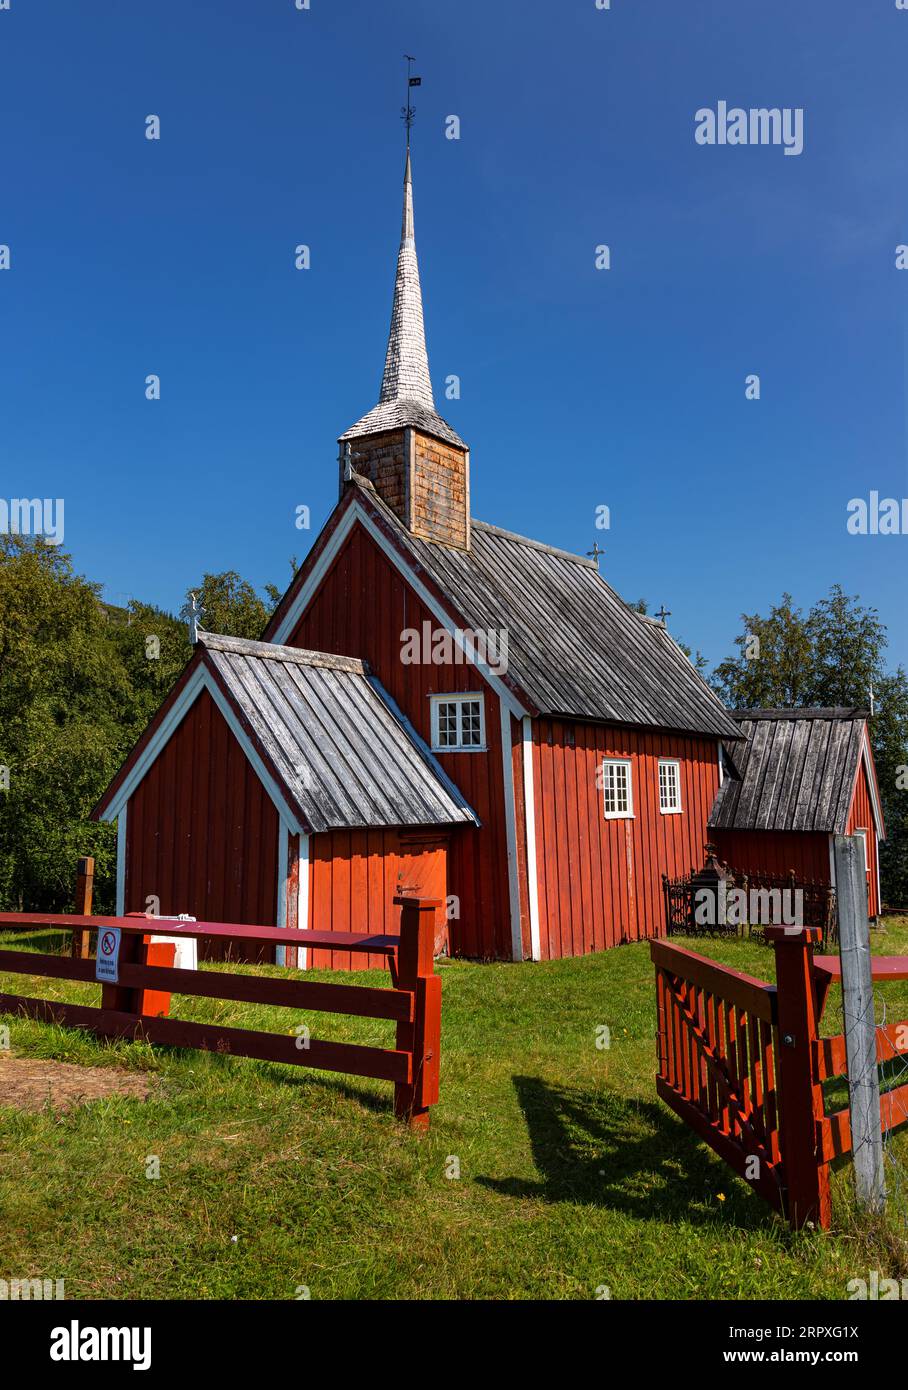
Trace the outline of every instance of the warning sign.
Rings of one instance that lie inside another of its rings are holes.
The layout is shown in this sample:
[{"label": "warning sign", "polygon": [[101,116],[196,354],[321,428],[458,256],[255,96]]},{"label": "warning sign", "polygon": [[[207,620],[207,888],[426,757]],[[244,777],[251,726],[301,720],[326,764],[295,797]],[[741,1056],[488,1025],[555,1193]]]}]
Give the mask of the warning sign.
[{"label": "warning sign", "polygon": [[118,963],[121,935],[120,929],[110,928],[103,928],[99,930],[96,961],[96,980],[111,983],[118,983]]}]

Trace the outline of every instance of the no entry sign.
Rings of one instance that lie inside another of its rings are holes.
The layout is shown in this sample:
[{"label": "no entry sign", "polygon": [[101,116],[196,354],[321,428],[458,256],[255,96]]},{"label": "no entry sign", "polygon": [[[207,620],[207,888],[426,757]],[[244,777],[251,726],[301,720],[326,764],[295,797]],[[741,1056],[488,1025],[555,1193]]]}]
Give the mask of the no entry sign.
[{"label": "no entry sign", "polygon": [[117,928],[110,928],[104,927],[98,933],[96,960],[96,980],[111,983],[118,983],[118,963],[121,935],[121,930]]}]

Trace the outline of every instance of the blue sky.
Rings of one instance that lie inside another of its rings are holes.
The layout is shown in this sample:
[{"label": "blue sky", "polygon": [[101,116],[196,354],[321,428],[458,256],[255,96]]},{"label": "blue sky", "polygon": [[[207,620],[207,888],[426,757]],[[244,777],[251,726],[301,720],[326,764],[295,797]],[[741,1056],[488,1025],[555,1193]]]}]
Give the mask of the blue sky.
[{"label": "blue sky", "polygon": [[[895,270],[895,245],[908,239],[908,16],[890,0],[763,0],[759,7],[720,0],[616,0],[603,12],[590,0],[420,0],[313,0],[307,12],[290,0],[14,1],[0,16],[0,242],[11,246],[11,270],[0,273],[0,495],[65,497],[67,550],[115,603],[134,595],[174,610],[202,571],[234,568],[257,584],[288,582],[290,554],[304,555],[336,499],[336,437],[378,400],[399,231],[405,51],[417,55],[413,145],[416,227],[438,408],[471,445],[473,509],[478,517],[576,551],[604,544],[603,572],[624,596],[669,607],[672,630],[716,662],[730,651],[742,611],[764,611],[786,588],[806,607],[837,581],[877,607],[890,630],[891,661],[907,660],[906,536],[848,536],[845,504],[856,495],[908,495],[907,272]],[[723,99],[731,105],[804,108],[805,152],[790,158],[778,147],[700,147],[694,141],[694,113]],[[460,375],[462,399],[444,401],[443,379]],[[311,270],[293,268],[296,244],[311,246]],[[144,398],[148,373],[161,375],[162,400]],[[161,117],[161,141],[143,138],[148,113]],[[760,373],[761,400],[745,400],[747,374]],[[612,270],[594,268],[598,243],[610,245]],[[294,529],[298,505],[311,507],[312,531]],[[611,530],[595,531],[595,508],[610,507]],[[461,117],[461,140],[445,139],[447,115]]]}]

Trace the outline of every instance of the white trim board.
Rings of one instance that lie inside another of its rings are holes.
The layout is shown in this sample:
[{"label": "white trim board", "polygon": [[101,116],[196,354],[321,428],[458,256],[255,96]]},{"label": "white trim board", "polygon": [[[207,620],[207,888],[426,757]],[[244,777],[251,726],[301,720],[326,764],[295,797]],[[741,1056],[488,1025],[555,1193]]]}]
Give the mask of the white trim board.
[{"label": "white trim board", "polygon": [[118,818],[129,800],[203,689],[207,689],[281,817],[295,833],[305,833],[298,821],[292,817],[287,802],[259,756],[208,668],[200,664],[151,738],[110,804],[101,817],[102,821],[111,821]]},{"label": "white trim board", "polygon": [[882,826],[882,815],[877,794],[877,789],[872,767],[872,758],[867,727],[865,723],[862,741],[862,757],[864,764],[868,787],[868,793],[874,817],[876,835],[878,840],[881,838]]},{"label": "white trim board", "polygon": [[116,915],[125,916],[125,885],[127,838],[127,805],[124,803],[117,818],[117,869],[116,892]]},{"label": "white trim board", "polygon": [[502,698],[499,702],[500,710],[507,851],[512,950],[512,961],[519,962],[524,959],[520,915],[516,825],[516,814],[510,721],[511,713]]},{"label": "white trim board", "polygon": [[[359,522],[414,590],[442,628],[456,640],[457,626],[414,573],[397,550],[387,539],[357,499],[355,499],[335,529],[271,639],[274,644],[283,644],[291,634],[355,524]],[[506,685],[490,669],[485,663],[478,661],[471,653],[471,662],[515,717],[522,718],[527,712]],[[465,643],[461,640],[457,643],[466,654]]]},{"label": "white trim board", "polygon": [[531,941],[531,960],[541,960],[541,943],[536,842],[532,723],[531,717],[527,715],[522,722],[524,799],[526,828],[526,850]]}]

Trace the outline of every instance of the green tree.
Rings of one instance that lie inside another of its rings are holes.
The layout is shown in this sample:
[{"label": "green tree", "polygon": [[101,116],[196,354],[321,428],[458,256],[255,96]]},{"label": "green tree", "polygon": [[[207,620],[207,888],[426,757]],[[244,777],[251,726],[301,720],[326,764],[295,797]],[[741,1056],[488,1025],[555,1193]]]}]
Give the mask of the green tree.
[{"label": "green tree", "polygon": [[49,909],[71,901],[75,863],[79,854],[94,853],[101,882],[110,882],[114,869],[115,846],[111,828],[92,824],[87,817],[98,795],[117,768],[126,748],[119,712],[129,700],[130,682],[111,641],[108,615],[99,600],[98,587],[74,574],[69,557],[43,540],[0,536],[0,764],[8,770],[8,788],[0,791],[0,903],[8,910]]},{"label": "green tree", "polygon": [[267,587],[265,599],[261,597],[251,584],[234,571],[228,571],[218,574],[205,573],[200,585],[187,592],[187,604],[194,593],[202,607],[201,625],[204,630],[231,636],[259,639],[280,597],[273,585]]},{"label": "green tree", "polygon": [[765,619],[758,614],[742,615],[744,630],[735,640],[740,654],[718,664],[712,677],[716,690],[730,707],[740,709],[768,707],[869,707],[871,685],[874,692],[874,712],[868,723],[888,839],[881,847],[881,882],[885,902],[908,904],[908,678],[902,666],[891,672],[886,669],[887,630],[876,612],[834,584],[827,597],[817,601],[806,616],[786,593]]}]

